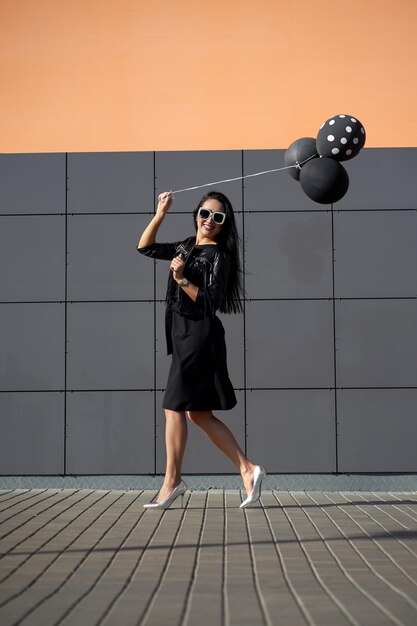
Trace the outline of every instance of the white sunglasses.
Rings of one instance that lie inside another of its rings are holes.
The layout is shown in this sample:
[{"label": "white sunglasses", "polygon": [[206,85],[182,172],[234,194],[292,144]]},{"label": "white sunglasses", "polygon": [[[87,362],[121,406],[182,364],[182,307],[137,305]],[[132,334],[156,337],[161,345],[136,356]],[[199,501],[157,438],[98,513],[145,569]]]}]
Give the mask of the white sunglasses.
[{"label": "white sunglasses", "polygon": [[198,216],[200,219],[207,220],[210,216],[214,223],[219,225],[223,224],[226,218],[226,213],[218,211],[214,212],[211,210],[207,208],[200,207],[198,211]]}]

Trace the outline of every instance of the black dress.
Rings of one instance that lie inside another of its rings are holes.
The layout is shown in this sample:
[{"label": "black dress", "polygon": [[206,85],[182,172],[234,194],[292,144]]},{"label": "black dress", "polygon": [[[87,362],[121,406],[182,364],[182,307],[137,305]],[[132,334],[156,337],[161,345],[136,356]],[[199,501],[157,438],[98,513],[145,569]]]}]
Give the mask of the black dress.
[{"label": "black dress", "polygon": [[226,349],[224,328],[216,313],[224,296],[230,264],[227,253],[217,245],[195,245],[195,238],[189,238],[181,242],[162,244],[155,244],[139,249],[139,252],[156,259],[172,260],[181,250],[186,258],[183,275],[200,288],[195,303],[173,279],[170,271],[167,294],[166,323],[166,333],[168,354],[172,354],[172,360],[163,402],[163,408],[179,411],[206,411],[232,409],[236,404],[236,397],[228,374]]}]

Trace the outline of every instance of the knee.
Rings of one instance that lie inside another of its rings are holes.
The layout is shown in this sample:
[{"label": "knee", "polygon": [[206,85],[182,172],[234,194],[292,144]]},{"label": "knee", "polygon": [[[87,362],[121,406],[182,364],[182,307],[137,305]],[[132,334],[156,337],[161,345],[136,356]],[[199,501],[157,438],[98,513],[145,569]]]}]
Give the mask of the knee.
[{"label": "knee", "polygon": [[165,409],[165,416],[167,420],[174,421],[181,421],[185,419],[185,414],[186,413],[177,411],[169,410]]},{"label": "knee", "polygon": [[187,415],[191,422],[192,422],[198,426],[202,427],[207,420],[209,420],[212,416],[212,412],[210,411],[189,411],[188,410]]}]

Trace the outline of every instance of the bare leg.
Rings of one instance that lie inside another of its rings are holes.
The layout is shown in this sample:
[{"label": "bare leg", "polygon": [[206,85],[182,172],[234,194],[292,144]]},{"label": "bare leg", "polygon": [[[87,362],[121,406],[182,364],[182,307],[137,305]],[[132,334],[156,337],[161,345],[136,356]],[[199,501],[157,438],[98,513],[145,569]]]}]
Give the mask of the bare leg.
[{"label": "bare leg", "polygon": [[244,486],[248,494],[252,493],[253,483],[253,473],[255,465],[246,457],[237,442],[233,434],[230,430],[222,421],[215,417],[211,411],[189,411],[188,415],[191,421],[200,427],[210,439],[220,450],[226,454],[241,474]]},{"label": "bare leg", "polygon": [[165,409],[166,423],[165,435],[166,451],[166,471],[163,485],[159,493],[156,501],[159,502],[167,498],[181,481],[181,468],[188,434],[186,418],[184,412],[179,412]]}]

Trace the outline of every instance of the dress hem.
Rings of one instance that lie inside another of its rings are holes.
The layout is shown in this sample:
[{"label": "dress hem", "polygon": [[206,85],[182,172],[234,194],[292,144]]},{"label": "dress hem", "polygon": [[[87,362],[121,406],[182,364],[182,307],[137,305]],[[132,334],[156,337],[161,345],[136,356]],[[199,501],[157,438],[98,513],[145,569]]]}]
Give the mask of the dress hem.
[{"label": "dress hem", "polygon": [[162,404],[162,408],[167,410],[176,411],[200,411],[204,412],[213,411],[219,411],[219,410],[223,411],[230,410],[236,406],[238,402],[235,402],[235,403],[231,405],[226,407],[218,406],[218,405],[213,407],[213,406],[209,408],[200,408],[202,407],[196,408],[187,406],[187,407],[182,406],[179,408],[175,408],[164,406]]}]

